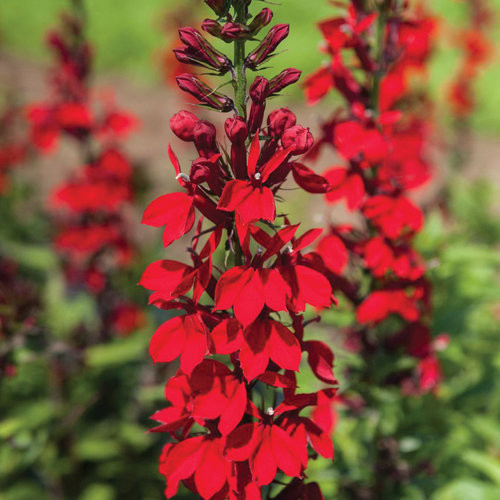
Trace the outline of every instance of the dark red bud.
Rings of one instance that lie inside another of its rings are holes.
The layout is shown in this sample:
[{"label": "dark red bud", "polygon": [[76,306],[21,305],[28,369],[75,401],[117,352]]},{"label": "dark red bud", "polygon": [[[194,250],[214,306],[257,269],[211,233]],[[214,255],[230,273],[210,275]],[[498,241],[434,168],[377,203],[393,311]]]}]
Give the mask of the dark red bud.
[{"label": "dark red bud", "polygon": [[293,146],[291,154],[296,155],[304,154],[311,149],[314,143],[313,137],[308,128],[305,128],[299,125],[295,125],[285,131],[282,137],[281,141],[282,145],[285,149],[291,146]]},{"label": "dark red bud", "polygon": [[222,39],[228,42],[234,40],[245,40],[251,38],[251,34],[248,27],[239,23],[229,22],[222,27],[221,34]]},{"label": "dark red bud", "polygon": [[228,4],[229,3],[223,0],[205,0],[205,3],[215,12],[217,16],[221,17],[227,14]]},{"label": "dark red bud", "polygon": [[249,94],[253,102],[257,104],[261,104],[265,101],[269,94],[269,81],[265,78],[261,76],[258,76],[250,87],[249,90]]},{"label": "dark red bud", "polygon": [[178,76],[175,78],[180,89],[192,95],[205,105],[222,112],[227,112],[234,109],[234,103],[229,97],[218,92],[212,89],[194,75],[187,73]]},{"label": "dark red bud", "polygon": [[280,108],[270,113],[268,117],[268,122],[269,132],[272,137],[279,138],[283,135],[286,130],[296,125],[296,116],[290,109],[286,108]]},{"label": "dark red bud", "polygon": [[293,84],[297,82],[301,75],[301,71],[293,68],[289,68],[284,70],[270,81],[270,86],[269,90],[271,95],[275,95],[288,86]]},{"label": "dark red bud", "polygon": [[241,116],[235,116],[226,120],[225,125],[225,130],[226,134],[231,142],[237,144],[244,144],[248,136],[248,129],[247,125],[245,121]]},{"label": "dark red bud", "polygon": [[249,130],[250,134],[255,134],[262,126],[266,104],[266,99],[269,94],[269,82],[266,78],[259,76],[255,80],[249,90],[249,93],[252,100],[252,104],[250,110],[248,122]]},{"label": "dark red bud", "polygon": [[170,121],[170,125],[171,129],[178,138],[186,142],[194,142],[194,136],[193,134],[195,125],[198,123],[199,119],[192,113],[188,111],[183,110],[173,115]]},{"label": "dark red bud", "polygon": [[269,32],[262,42],[246,57],[246,65],[251,69],[255,70],[257,67],[268,59],[276,49],[279,44],[289,35],[289,25],[285,24],[280,24],[271,28]]},{"label": "dark red bud", "polygon": [[255,16],[249,26],[250,31],[253,36],[257,34],[259,31],[270,23],[273,17],[273,12],[269,8],[265,8]]},{"label": "dark red bud", "polygon": [[201,27],[204,31],[217,38],[222,38],[221,32],[222,28],[220,24],[217,21],[209,19],[205,19],[202,23]]},{"label": "dark red bud", "polygon": [[231,62],[226,56],[217,50],[195,29],[190,27],[179,28],[179,34],[181,41],[186,45],[182,48],[173,50],[179,62],[200,66],[212,68],[218,71],[221,75],[226,73],[231,67]]},{"label": "dark red bud", "polygon": [[190,173],[190,181],[195,184],[200,184],[206,182],[211,176],[211,172],[214,166],[213,163],[204,158],[199,158],[193,162]]},{"label": "dark red bud", "polygon": [[200,155],[205,158],[209,158],[218,153],[218,149],[216,143],[216,127],[211,123],[201,119],[194,127],[193,133],[195,145]]}]

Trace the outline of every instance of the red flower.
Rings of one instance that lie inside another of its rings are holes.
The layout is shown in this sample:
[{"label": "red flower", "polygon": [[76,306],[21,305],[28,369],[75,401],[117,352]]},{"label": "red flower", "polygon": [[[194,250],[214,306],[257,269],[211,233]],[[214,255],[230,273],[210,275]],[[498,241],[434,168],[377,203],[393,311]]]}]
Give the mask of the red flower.
[{"label": "red flower", "polygon": [[363,324],[366,323],[378,323],[382,321],[392,314],[398,314],[409,322],[417,321],[420,315],[418,307],[418,300],[422,294],[417,290],[411,293],[404,290],[379,290],[371,293],[362,303],[357,309],[356,315],[359,322]]},{"label": "red flower", "polygon": [[416,232],[422,228],[423,222],[423,216],[421,210],[412,202],[407,198],[402,196],[396,197],[381,195],[373,197],[366,201],[363,207],[363,211],[365,215],[376,227],[382,231],[384,235],[391,239],[395,239],[406,234]]},{"label": "red flower", "polygon": [[270,176],[287,158],[293,146],[278,152],[267,162],[259,168],[257,168],[260,154],[260,146],[258,132],[252,142],[249,153],[247,173],[249,181],[237,180],[229,181],[225,186],[218,205],[219,209],[225,211],[234,211],[243,224],[247,224],[260,219],[269,221],[273,221],[276,215],[275,210],[274,196],[270,188],[264,185]]}]

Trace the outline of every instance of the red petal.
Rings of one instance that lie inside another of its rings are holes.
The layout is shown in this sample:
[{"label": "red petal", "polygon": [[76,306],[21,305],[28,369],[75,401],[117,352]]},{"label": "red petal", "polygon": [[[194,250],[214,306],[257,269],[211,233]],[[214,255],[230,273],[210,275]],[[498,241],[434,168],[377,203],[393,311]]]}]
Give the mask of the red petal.
[{"label": "red petal", "polygon": [[[149,265],[144,272],[138,284],[149,290],[161,292],[163,296],[171,296],[172,293],[177,287],[192,271],[191,267],[179,262],[170,260],[158,260]],[[186,291],[188,291],[190,287],[188,287]]]},{"label": "red petal", "polygon": [[227,319],[218,324],[211,332],[211,336],[216,354],[228,355],[233,353],[240,349],[243,341],[241,327],[239,323],[236,319]]},{"label": "red petal", "polygon": [[207,351],[207,330],[205,326],[196,314],[184,316],[184,327],[186,334],[185,343],[181,354],[180,365],[182,371],[189,375],[193,370],[203,359]]},{"label": "red petal", "polygon": [[297,252],[302,250],[311,244],[322,234],[323,230],[322,228],[316,228],[308,231],[301,236],[296,241],[293,246],[294,251]]},{"label": "red petal", "polygon": [[255,173],[260,154],[260,149],[259,132],[257,132],[254,137],[251,143],[249,151],[248,164],[247,172],[249,177],[253,177]]},{"label": "red petal", "polygon": [[304,349],[308,352],[308,362],[315,375],[322,381],[326,383],[334,384],[337,382],[333,373],[333,366],[334,356],[332,351],[325,343],[318,341],[308,341],[303,344]]},{"label": "red petal", "polygon": [[222,454],[222,447],[220,438],[211,441],[207,441],[204,447],[204,451],[199,461],[194,477],[196,487],[200,496],[204,499],[209,499],[219,491],[221,490],[226,482],[228,465]]},{"label": "red petal", "polygon": [[297,280],[299,284],[300,292],[306,302],[318,308],[330,306],[332,290],[329,281],[319,272],[305,266],[299,265],[294,267],[297,276]]},{"label": "red petal", "polygon": [[192,227],[194,223],[195,215],[193,204],[193,199],[185,193],[171,193],[160,197],[155,200],[146,208],[142,221],[143,224],[159,227],[165,225],[165,229],[163,237],[163,242],[165,247],[169,246],[172,242],[186,234]]},{"label": "red petal", "polygon": [[150,342],[149,347],[149,352],[154,362],[170,362],[177,358],[181,353],[184,347],[186,336],[184,325],[183,316],[179,316],[171,319],[166,322],[157,329]]},{"label": "red petal", "polygon": [[289,287],[277,270],[273,269],[258,269],[258,275],[261,281],[265,302],[268,307],[275,311],[286,311],[286,298],[290,291]]},{"label": "red petal", "polygon": [[264,186],[259,187],[261,188],[252,188],[252,191],[248,197],[243,201],[242,201],[237,209],[237,211],[241,219],[242,223],[247,224],[261,219],[269,221],[274,221],[276,215],[275,208],[274,196],[271,190]]},{"label": "red petal", "polygon": [[[165,460],[160,466],[160,471],[167,479],[168,490],[170,491],[170,497],[176,493],[178,484],[180,480],[186,479],[194,473],[199,463],[203,450],[202,444],[203,440],[203,436],[199,436],[182,441],[174,445],[169,452]],[[171,489],[171,483],[176,486]]]},{"label": "red petal", "polygon": [[228,182],[225,186],[219,201],[217,208],[224,211],[233,211],[247,198],[253,193],[254,189],[252,185],[246,181],[240,180],[233,180]]},{"label": "red petal", "polygon": [[247,266],[239,266],[230,269],[221,276],[217,284],[215,292],[215,299],[214,310],[224,310],[232,307],[238,295],[244,286],[252,279],[255,270],[245,267]]},{"label": "red petal", "polygon": [[275,478],[277,471],[277,464],[273,452],[273,447],[271,442],[270,427],[266,427],[262,433],[260,445],[250,462],[250,465],[253,473],[254,479],[259,486],[270,484]]},{"label": "red petal", "polygon": [[326,178],[317,174],[307,167],[299,163],[293,163],[293,176],[295,181],[301,188],[310,193],[327,193],[331,188],[330,184]]},{"label": "red petal", "polygon": [[259,273],[251,269],[253,274],[252,279],[248,281],[246,285],[240,291],[234,302],[234,314],[243,326],[246,326],[253,322],[258,316],[264,307],[264,291],[260,280]]},{"label": "red petal", "polygon": [[302,469],[302,464],[300,450],[297,449],[296,444],[287,433],[277,425],[273,425],[271,429],[272,449],[275,460],[279,468],[287,475],[291,477],[299,477]]},{"label": "red petal", "polygon": [[301,356],[301,352],[300,345],[297,339],[290,330],[280,323],[272,320],[267,320],[267,327],[270,331],[269,346],[269,354],[271,359],[283,369],[297,371],[299,368]]},{"label": "red petal", "polygon": [[321,256],[327,268],[337,274],[342,274],[348,263],[348,252],[346,247],[342,240],[337,235],[330,235],[323,238],[319,243],[316,249]]},{"label": "red petal", "polygon": [[330,436],[326,433],[318,426],[314,423],[308,419],[304,419],[308,436],[312,446],[316,452],[326,459],[333,459],[334,453],[334,449],[332,440]]},{"label": "red petal", "polygon": [[261,175],[261,182],[266,182],[271,174],[279,167],[283,164],[295,146],[292,145],[285,149],[281,150],[274,154],[272,158],[264,165],[260,171]]},{"label": "red petal", "polygon": [[227,435],[241,422],[247,405],[247,394],[245,385],[237,382],[235,390],[230,396],[229,404],[225,407],[219,422],[218,428],[222,435]]},{"label": "red petal", "polygon": [[270,332],[265,321],[257,321],[245,329],[243,334],[245,342],[240,351],[240,361],[245,378],[249,381],[253,379],[265,371],[269,362],[268,342]]},{"label": "red petal", "polygon": [[228,460],[239,462],[248,460],[261,440],[262,432],[262,426],[257,423],[247,423],[238,427],[228,435],[226,440],[225,455]]}]

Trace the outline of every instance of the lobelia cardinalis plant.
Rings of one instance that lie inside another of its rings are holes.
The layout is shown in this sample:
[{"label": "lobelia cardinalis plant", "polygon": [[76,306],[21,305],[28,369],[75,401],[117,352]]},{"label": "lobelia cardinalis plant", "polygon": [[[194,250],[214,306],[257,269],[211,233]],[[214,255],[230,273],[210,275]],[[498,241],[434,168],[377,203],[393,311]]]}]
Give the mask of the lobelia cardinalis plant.
[{"label": "lobelia cardinalis plant", "polygon": [[71,0],[72,11],[62,16],[61,29],[49,33],[47,41],[55,56],[57,65],[52,71],[50,96],[47,100],[28,107],[27,114],[31,129],[31,142],[42,153],[47,154],[55,151],[61,137],[68,137],[75,141],[81,153],[82,166],[67,180],[55,187],[51,195],[50,204],[57,230],[54,240],[54,246],[63,259],[68,286],[83,287],[96,296],[102,324],[102,336],[107,337],[111,333],[127,335],[143,323],[143,313],[113,285],[113,274],[128,269],[136,252],[130,237],[130,222],[126,214],[126,207],[134,201],[134,181],[132,164],[119,145],[137,125],[137,119],[128,112],[117,108],[112,97],[104,93],[98,100],[90,83],[93,56],[91,47],[85,38],[85,13],[82,0]]},{"label": "lobelia cardinalis plant", "polygon": [[[322,257],[305,249],[318,238],[322,230],[314,229],[297,236],[299,224],[293,225],[277,208],[280,190],[291,172],[298,186],[311,193],[325,193],[330,184],[297,160],[314,145],[310,130],[296,124],[296,116],[287,108],[275,109],[265,118],[267,100],[298,80],[301,72],[288,68],[270,80],[258,75],[248,86],[251,71],[257,72],[272,56],[289,31],[288,25],[275,25],[262,37],[259,32],[272,22],[272,12],[266,7],[256,15],[250,15],[251,0],[205,0],[218,18],[204,20],[201,29],[235,48],[231,57],[216,49],[199,30],[188,27],[178,30],[183,46],[174,51],[178,59],[228,79],[234,90],[232,98],[226,94],[224,86],[213,90],[199,77],[188,73],[177,76],[178,87],[194,96],[203,106],[229,115],[222,134],[213,123],[199,119],[190,111],[180,111],[171,118],[171,129],[180,140],[194,144],[199,157],[192,162],[189,173],[182,172],[179,160],[169,146],[169,155],[182,191],[160,196],[147,207],[142,223],[164,228],[163,241],[165,248],[195,228],[188,264],[172,260],[161,260],[148,265],[139,283],[152,292],[150,303],[177,314],[155,330],[149,349],[154,362],[171,362],[179,358],[180,368],[166,385],[165,396],[170,405],[151,417],[161,424],[152,430],[169,434],[170,440],[163,449],[159,470],[166,477],[166,497],[176,496],[180,482],[203,498],[260,499],[266,490],[268,498],[284,485],[276,499],[322,498],[318,484],[306,481],[306,468],[312,455],[333,459],[333,444],[327,431],[329,422],[317,412],[310,418],[301,412],[327,404],[335,395],[332,351],[323,342],[304,339],[306,307],[329,308],[335,301]],[[296,375],[305,351],[312,371],[327,387],[314,393],[298,393]],[[227,254],[223,262],[218,262],[215,252],[223,245]],[[253,48],[247,48],[256,38],[261,38]]]},{"label": "lobelia cardinalis plant", "polygon": [[431,176],[428,154],[430,123],[429,108],[424,94],[414,89],[412,76],[425,73],[425,66],[431,51],[435,22],[421,9],[411,10],[408,3],[391,0],[368,2],[353,0],[346,3],[344,14],[320,23],[330,63],[309,77],[305,85],[308,101],[314,104],[332,90],[338,92],[345,102],[323,126],[323,135],[311,155],[326,146],[333,147],[346,164],[331,168],[324,174],[333,188],[325,196],[330,204],[344,200],[348,211],[356,213],[358,224],[330,227],[330,233],[319,241],[316,251],[321,255],[329,270],[329,278],[342,293],[355,311],[355,323],[346,330],[346,347],[357,352],[364,362],[360,365],[350,366],[345,376],[347,388],[336,400],[359,421],[379,415],[369,452],[373,460],[372,476],[367,484],[343,477],[343,492],[356,498],[396,498],[401,492],[401,484],[424,467],[411,468],[401,457],[398,430],[384,422],[385,402],[381,396],[392,388],[403,397],[437,391],[441,376],[440,364],[436,352],[447,344],[446,336],[431,339],[431,286],[425,275],[426,264],[414,247],[414,238],[423,227],[424,217],[422,211],[407,195],[414,189],[423,185]]}]

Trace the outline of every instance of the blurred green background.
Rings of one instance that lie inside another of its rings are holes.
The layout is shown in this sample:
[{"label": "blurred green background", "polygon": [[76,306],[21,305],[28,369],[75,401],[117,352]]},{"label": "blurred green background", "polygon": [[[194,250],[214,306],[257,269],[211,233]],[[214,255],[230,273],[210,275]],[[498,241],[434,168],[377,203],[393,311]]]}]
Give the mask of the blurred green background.
[{"label": "blurred green background", "polygon": [[[89,18],[89,36],[97,49],[97,68],[99,72],[121,72],[141,81],[152,82],[159,78],[158,64],[159,50],[166,45],[167,37],[162,28],[167,15],[185,2],[180,0],[123,0],[86,0]],[[66,4],[66,0],[1,0],[0,5],[0,35],[3,39],[3,44],[23,55],[39,60],[48,60],[48,55],[45,46],[41,43],[48,28],[55,25],[58,14]],[[284,45],[286,49],[279,57],[279,67],[293,66],[308,73],[316,69],[324,58],[316,48],[320,46],[321,38],[319,31],[310,28],[320,20],[331,15],[332,9],[327,0],[308,2],[297,0],[284,0],[274,8],[276,21],[290,23],[292,34]],[[445,84],[456,69],[458,53],[450,46],[448,35],[451,27],[462,24],[467,15],[466,0],[430,0],[426,5],[440,17],[441,38],[448,41],[440,46],[430,71],[433,93],[438,105],[444,104]],[[490,110],[500,108],[500,64],[491,64],[484,72],[478,82],[478,98],[479,110],[473,118],[473,127],[484,132],[500,133],[500,114]],[[500,41],[500,23],[496,23],[492,35],[493,41]],[[500,0],[491,0],[491,4],[500,11]],[[202,7],[200,11],[200,18],[208,12]],[[299,92],[296,88],[294,96],[300,98]]]}]

